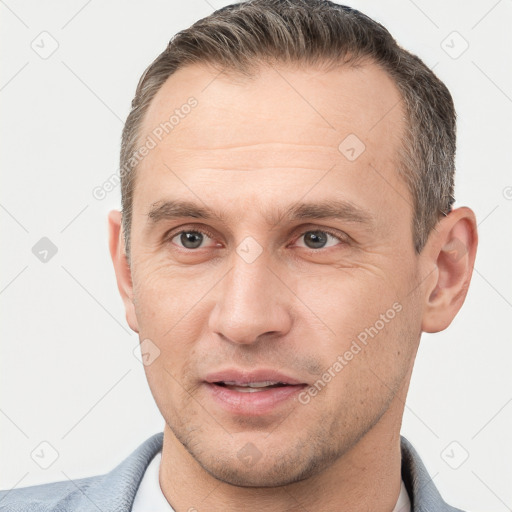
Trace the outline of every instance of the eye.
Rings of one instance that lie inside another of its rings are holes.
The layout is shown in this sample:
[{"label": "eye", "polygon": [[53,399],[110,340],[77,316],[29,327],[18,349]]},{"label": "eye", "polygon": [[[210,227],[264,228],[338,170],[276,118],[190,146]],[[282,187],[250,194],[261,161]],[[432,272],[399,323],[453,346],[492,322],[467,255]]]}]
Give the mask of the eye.
[{"label": "eye", "polygon": [[[206,238],[212,238],[214,235],[208,231],[196,229],[189,229],[187,230],[182,230],[173,234],[169,235],[167,238],[170,242],[175,243],[180,247],[191,250],[202,248],[201,246],[205,239]],[[174,241],[176,238],[176,242]]]},{"label": "eye", "polygon": [[329,246],[326,246],[330,238],[337,242],[346,243],[347,241],[346,237],[340,235],[329,231],[318,229],[312,230],[304,231],[300,234],[299,239],[304,238],[305,248],[312,250],[321,249],[325,249],[339,244],[335,243]]},{"label": "eye", "polygon": [[[312,229],[301,232],[297,240],[304,238],[304,243],[303,248],[316,252],[322,249],[327,249],[334,246],[348,242],[347,236],[338,233],[323,229]],[[180,231],[172,233],[165,237],[166,240],[186,250],[193,250],[205,248],[205,242],[209,239],[215,238],[214,234],[204,229],[193,228],[195,229],[181,229]],[[327,246],[329,239],[338,242]]]}]

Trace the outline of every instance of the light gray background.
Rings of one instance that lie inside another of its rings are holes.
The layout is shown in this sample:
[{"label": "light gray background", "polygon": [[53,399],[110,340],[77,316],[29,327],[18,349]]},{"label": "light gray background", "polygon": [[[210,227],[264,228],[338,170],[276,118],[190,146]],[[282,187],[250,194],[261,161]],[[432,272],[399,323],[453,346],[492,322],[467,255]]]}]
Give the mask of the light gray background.
[{"label": "light gray background", "polygon": [[[3,59],[0,82],[3,185],[0,190],[1,255],[0,304],[3,325],[2,336],[0,427],[2,432],[0,489],[19,487],[52,481],[79,478],[109,471],[150,435],[163,429],[163,421],[149,391],[142,365],[133,353],[139,339],[127,326],[108,250],[107,212],[120,206],[119,186],[100,201],[91,192],[117,172],[121,132],[139,76],[175,33],[229,2],[209,0],[171,1],[0,1]],[[503,511],[512,509],[511,466],[512,398],[510,321],[512,310],[512,206],[511,143],[512,85],[511,48],[512,2],[508,0],[455,1],[429,0],[348,1],[352,5],[384,24],[403,46],[417,54],[443,79],[453,94],[458,113],[457,206],[468,205],[477,213],[480,240],[472,284],[463,308],[446,332],[423,336],[405,410],[402,432],[417,449],[447,502],[475,512]],[[48,237],[58,248],[57,254],[43,264],[31,250],[42,237]],[[50,50],[54,38],[59,48],[45,60],[39,55]],[[58,458],[45,470],[38,465],[52,462],[52,451],[47,442],[58,452]]]}]

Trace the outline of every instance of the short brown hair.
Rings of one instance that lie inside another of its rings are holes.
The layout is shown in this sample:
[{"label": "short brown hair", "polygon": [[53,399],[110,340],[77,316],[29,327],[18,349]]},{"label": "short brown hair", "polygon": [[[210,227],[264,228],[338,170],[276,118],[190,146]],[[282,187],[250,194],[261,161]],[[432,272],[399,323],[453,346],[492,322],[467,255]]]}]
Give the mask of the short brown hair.
[{"label": "short brown hair", "polygon": [[452,98],[446,86],[418,57],[401,48],[387,30],[380,24],[355,9],[323,0],[249,0],[221,8],[172,37],[167,47],[145,71],[140,79],[123,131],[120,157],[123,228],[127,258],[130,263],[130,231],[136,166],[131,158],[138,148],[140,132],[144,117],[152,100],[162,85],[175,71],[189,64],[200,63],[211,64],[221,69],[248,74],[260,64],[266,62],[298,63],[307,66],[329,63],[356,64],[364,59],[369,59],[384,69],[393,80],[400,92],[407,119],[404,136],[400,149],[398,172],[405,181],[413,199],[412,235],[415,250],[419,254],[441,216],[450,213],[453,202],[456,138],[456,115]]}]

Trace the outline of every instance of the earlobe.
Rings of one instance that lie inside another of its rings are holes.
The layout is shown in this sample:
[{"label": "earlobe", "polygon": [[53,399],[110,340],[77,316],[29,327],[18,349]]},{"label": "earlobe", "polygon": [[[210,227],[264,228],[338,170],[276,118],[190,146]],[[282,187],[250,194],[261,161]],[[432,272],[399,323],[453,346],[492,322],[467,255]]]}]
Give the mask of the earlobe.
[{"label": "earlobe", "polygon": [[475,259],[478,240],[476,221],[473,211],[466,207],[462,207],[453,211],[439,222],[436,235],[433,241],[433,250],[430,254],[436,268],[435,281],[427,291],[422,326],[422,331],[430,333],[438,332],[447,328],[451,323],[463,304],[470,284]]},{"label": "earlobe", "polygon": [[124,242],[122,230],[122,215],[120,211],[116,210],[111,210],[108,216],[109,242],[109,248],[116,276],[118,288],[125,307],[126,317],[128,323],[132,331],[139,332],[137,319],[135,311],[131,270],[128,264],[124,246]]}]

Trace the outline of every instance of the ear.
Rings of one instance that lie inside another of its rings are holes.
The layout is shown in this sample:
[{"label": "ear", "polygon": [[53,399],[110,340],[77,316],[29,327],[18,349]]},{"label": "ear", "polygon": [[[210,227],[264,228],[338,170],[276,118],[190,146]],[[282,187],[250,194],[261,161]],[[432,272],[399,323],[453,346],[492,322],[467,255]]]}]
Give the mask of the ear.
[{"label": "ear", "polygon": [[437,224],[427,251],[428,265],[436,268],[436,272],[432,272],[435,279],[430,280],[425,298],[424,311],[422,322],[422,331],[429,333],[440,332],[448,327],[460,309],[465,300],[471,279],[476,253],[478,241],[476,218],[472,210],[466,207],[462,207],[452,211]]},{"label": "ear", "polygon": [[124,240],[122,229],[122,215],[120,211],[112,210],[108,216],[109,242],[110,252],[114,267],[118,288],[125,307],[127,321],[131,329],[136,332],[139,332],[133,299],[133,285],[131,275],[131,270],[128,263],[125,251]]}]

